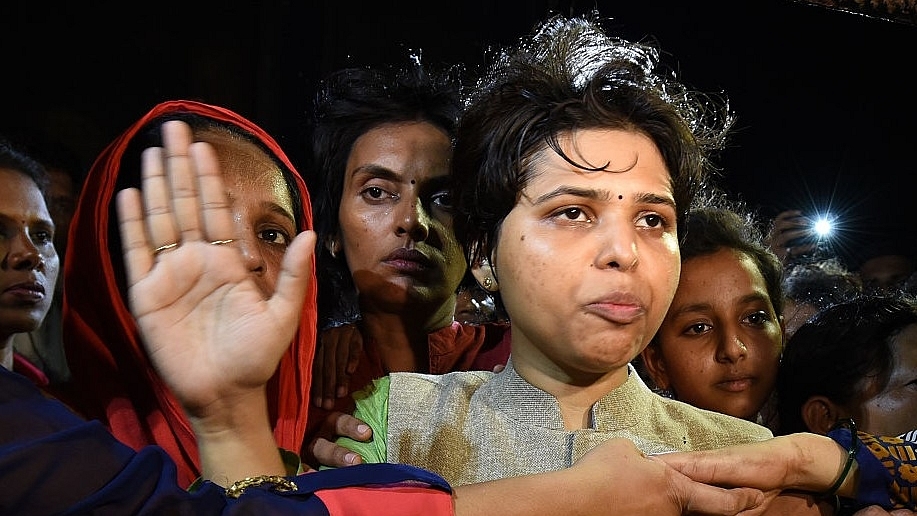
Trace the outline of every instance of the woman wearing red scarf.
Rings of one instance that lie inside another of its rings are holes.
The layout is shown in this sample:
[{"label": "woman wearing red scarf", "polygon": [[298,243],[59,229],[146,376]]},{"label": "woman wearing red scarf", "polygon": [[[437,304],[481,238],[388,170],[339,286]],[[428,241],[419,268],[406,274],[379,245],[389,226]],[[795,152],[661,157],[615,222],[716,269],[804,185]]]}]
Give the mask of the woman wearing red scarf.
[{"label": "woman wearing red scarf", "polygon": [[[191,101],[170,101],[159,104],[111,143],[96,160],[84,185],[72,223],[64,274],[64,334],[68,361],[73,373],[72,381],[56,394],[87,418],[100,419],[119,440],[136,449],[152,443],[163,447],[177,464],[179,485],[189,486],[200,474],[200,462],[194,435],[182,408],[151,365],[125,298],[124,278],[114,201],[116,191],[140,184],[140,151],[158,143],[159,127],[164,120],[183,119],[194,128],[195,138],[210,142],[216,149],[230,195],[237,234],[236,240],[256,281],[267,297],[272,293],[281,258],[293,235],[313,226],[309,195],[304,182],[274,139],[256,125],[228,109]],[[268,386],[269,408],[276,444],[283,449],[299,451],[304,433],[316,329],[315,291],[311,280],[297,334]],[[236,177],[227,177],[228,169],[236,167]]]}]

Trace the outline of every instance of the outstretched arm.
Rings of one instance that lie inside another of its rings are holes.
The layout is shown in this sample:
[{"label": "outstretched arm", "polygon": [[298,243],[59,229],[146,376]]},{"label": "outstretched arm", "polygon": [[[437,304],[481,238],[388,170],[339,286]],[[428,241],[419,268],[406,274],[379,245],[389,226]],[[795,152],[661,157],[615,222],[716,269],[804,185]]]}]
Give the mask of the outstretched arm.
[{"label": "outstretched arm", "polygon": [[[912,481],[913,461],[906,458],[914,456],[905,450],[910,444],[898,438],[883,438],[841,429],[832,431],[831,437],[812,433],[800,433],[781,436],[762,442],[732,446],[720,449],[695,452],[684,452],[659,455],[653,459],[667,463],[695,480],[723,486],[738,485],[755,487],[764,490],[796,490],[819,494],[832,491],[842,497],[855,500],[864,505],[872,504],[881,505],[889,509],[917,509],[906,488],[901,487]],[[889,469],[904,477],[897,479],[892,477]],[[898,463],[892,468],[883,463]],[[851,449],[855,452],[853,456],[847,455]]]},{"label": "outstretched arm", "polygon": [[743,488],[725,489],[695,482],[664,464],[647,458],[628,439],[612,439],[590,451],[569,468],[552,472],[509,478],[455,488],[455,507],[457,516],[468,516],[498,513],[503,515],[606,514],[642,514],[665,515],[698,514],[717,515],[760,514],[767,504],[763,493],[756,489]]},{"label": "outstretched arm", "polygon": [[[818,493],[825,492],[839,476],[844,466],[846,453],[837,443],[823,435],[802,433],[776,437],[762,442],[730,446],[725,448],[703,451],[670,453],[654,456],[657,460],[667,463],[695,480],[720,485],[743,485],[752,486],[765,490],[781,490],[790,489]],[[841,486],[839,494],[852,494],[852,481],[854,474],[848,476],[848,482]]]},{"label": "outstretched arm", "polygon": [[147,148],[142,155],[142,191],[130,188],[119,193],[117,201],[128,286],[128,299],[153,365],[184,406],[198,438],[204,477],[224,485],[249,475],[285,473],[268,421],[265,387],[294,334],[307,287],[311,255],[316,240],[313,231],[298,235],[287,250],[274,295],[265,300],[244,266],[240,252],[232,242],[235,237],[229,205],[214,150],[206,143],[192,143],[192,132],[184,122],[174,121],[162,125],[164,148]]}]

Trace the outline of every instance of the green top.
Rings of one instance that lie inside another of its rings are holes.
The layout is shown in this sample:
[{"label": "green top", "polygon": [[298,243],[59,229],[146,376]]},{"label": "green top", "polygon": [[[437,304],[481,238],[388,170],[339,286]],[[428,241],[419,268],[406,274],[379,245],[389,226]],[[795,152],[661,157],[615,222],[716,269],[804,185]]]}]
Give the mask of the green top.
[{"label": "green top", "polygon": [[[390,385],[390,377],[386,376],[375,380],[364,389],[353,394],[356,404],[353,416],[363,421],[372,428],[373,436],[369,442],[361,442],[345,437],[338,438],[336,443],[361,455],[364,463],[382,463],[387,462],[388,405]],[[324,467],[320,469],[328,469]]]}]

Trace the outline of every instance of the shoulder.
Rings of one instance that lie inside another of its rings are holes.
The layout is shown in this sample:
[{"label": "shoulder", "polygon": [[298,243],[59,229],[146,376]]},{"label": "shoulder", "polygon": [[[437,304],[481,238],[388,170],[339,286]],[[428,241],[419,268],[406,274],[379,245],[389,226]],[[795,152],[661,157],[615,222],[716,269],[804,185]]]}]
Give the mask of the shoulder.
[{"label": "shoulder", "polygon": [[460,407],[468,407],[476,393],[493,377],[494,373],[486,371],[462,371],[439,375],[413,373],[391,373],[391,385],[388,400],[390,414],[398,414],[402,416],[415,413],[418,417],[431,418],[435,407],[450,407],[450,412],[461,412]]},{"label": "shoulder", "polygon": [[491,371],[458,371],[445,374],[428,374],[408,372],[393,373],[389,375],[392,390],[399,390],[403,388],[442,391],[477,389],[495,375]]},{"label": "shoulder", "polygon": [[658,397],[655,411],[659,422],[668,422],[672,430],[682,434],[680,445],[692,450],[717,448],[737,444],[766,440],[773,437],[773,433],[768,428],[753,422],[716,412],[698,408],[692,405],[675,400]]}]

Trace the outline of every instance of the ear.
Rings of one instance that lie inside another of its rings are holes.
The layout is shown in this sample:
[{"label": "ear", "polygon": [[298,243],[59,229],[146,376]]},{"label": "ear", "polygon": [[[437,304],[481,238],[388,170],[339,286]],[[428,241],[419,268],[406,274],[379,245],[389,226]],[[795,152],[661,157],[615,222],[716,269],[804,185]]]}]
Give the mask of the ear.
[{"label": "ear", "polygon": [[499,290],[499,286],[493,272],[488,260],[484,259],[479,262],[472,265],[471,268],[471,273],[482,288],[489,292],[495,292]]},{"label": "ear", "polygon": [[666,370],[664,359],[659,348],[651,343],[641,353],[642,360],[646,371],[652,381],[659,389],[666,390],[671,390],[671,383]]},{"label": "ear", "polygon": [[803,405],[801,409],[802,418],[808,430],[811,432],[819,434],[827,434],[842,415],[845,414],[836,404],[826,397],[822,396],[811,396]]}]

